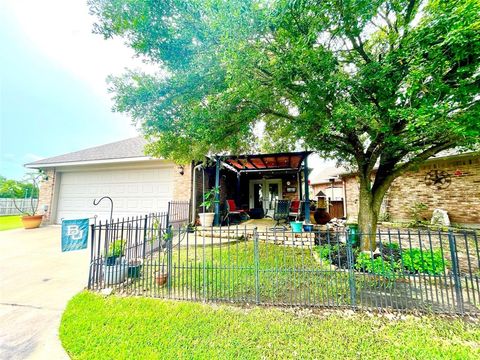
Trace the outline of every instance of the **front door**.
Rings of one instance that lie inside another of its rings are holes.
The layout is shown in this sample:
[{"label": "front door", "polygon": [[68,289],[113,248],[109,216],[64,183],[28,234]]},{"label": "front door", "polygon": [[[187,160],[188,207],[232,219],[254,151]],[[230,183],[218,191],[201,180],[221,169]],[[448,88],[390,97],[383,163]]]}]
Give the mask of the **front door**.
[{"label": "front door", "polygon": [[273,212],[276,200],[282,199],[282,179],[261,179],[259,180],[251,180],[249,184],[249,202],[250,208],[263,208],[266,214],[271,215]]}]

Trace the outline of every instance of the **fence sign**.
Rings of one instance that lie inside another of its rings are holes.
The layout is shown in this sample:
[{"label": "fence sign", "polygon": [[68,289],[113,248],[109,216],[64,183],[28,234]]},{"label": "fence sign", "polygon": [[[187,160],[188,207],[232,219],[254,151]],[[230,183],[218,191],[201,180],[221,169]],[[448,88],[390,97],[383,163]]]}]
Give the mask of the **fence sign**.
[{"label": "fence sign", "polygon": [[87,247],[88,234],[89,222],[89,218],[85,219],[65,220],[62,221],[62,252],[86,249]]}]

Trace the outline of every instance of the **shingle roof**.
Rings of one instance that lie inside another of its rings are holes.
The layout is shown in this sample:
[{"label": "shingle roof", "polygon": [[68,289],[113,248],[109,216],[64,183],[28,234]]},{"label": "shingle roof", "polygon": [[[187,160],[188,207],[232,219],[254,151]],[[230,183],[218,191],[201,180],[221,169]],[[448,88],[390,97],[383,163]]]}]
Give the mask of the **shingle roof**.
[{"label": "shingle roof", "polygon": [[145,157],[144,148],[147,142],[141,135],[136,137],[132,138],[94,147],[57,156],[48,158],[25,164],[25,166],[34,167],[37,165],[53,165],[61,163],[77,162],[101,160],[133,158],[138,157]]}]

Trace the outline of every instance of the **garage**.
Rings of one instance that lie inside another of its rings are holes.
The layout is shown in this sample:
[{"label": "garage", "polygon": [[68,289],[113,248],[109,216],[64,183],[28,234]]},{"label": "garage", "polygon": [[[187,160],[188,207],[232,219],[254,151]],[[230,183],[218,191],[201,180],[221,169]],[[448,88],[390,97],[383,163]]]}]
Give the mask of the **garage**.
[{"label": "garage", "polygon": [[48,178],[40,184],[39,204],[39,214],[44,215],[43,223],[61,223],[62,219],[94,218],[95,214],[100,221],[110,219],[110,202],[105,200],[95,207],[92,201],[108,195],[113,201],[113,218],[121,218],[139,216],[152,212],[168,211],[168,202],[174,200],[185,201],[190,199],[190,168],[186,166],[179,166],[168,160],[150,157],[144,154],[145,138],[137,137],[40,160],[25,165],[27,168],[42,170]]},{"label": "garage", "polygon": [[97,206],[93,206],[93,199],[98,199],[104,196],[110,196],[114,204],[114,217],[116,218],[136,216],[150,212],[167,211],[168,202],[172,200],[173,187],[172,174],[173,169],[170,165],[159,168],[143,168],[65,172],[59,174],[59,185],[56,216],[56,222],[60,223],[62,219],[71,219],[97,216],[100,219],[108,219],[110,215],[110,201],[103,201]]}]

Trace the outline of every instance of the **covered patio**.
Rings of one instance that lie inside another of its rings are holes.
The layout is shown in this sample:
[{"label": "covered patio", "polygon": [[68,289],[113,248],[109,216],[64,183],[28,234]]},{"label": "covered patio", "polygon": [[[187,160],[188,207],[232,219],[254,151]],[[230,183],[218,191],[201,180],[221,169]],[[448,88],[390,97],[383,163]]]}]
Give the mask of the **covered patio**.
[{"label": "covered patio", "polygon": [[301,202],[302,213],[307,220],[310,216],[309,181],[309,171],[307,158],[312,153],[308,151],[301,152],[288,152],[265,154],[233,155],[217,155],[209,158],[211,165],[204,168],[203,178],[199,178],[196,185],[201,184],[203,189],[197,191],[196,204],[200,204],[202,200],[200,196],[206,190],[214,187],[218,189],[214,203],[214,226],[220,226],[229,220],[229,207],[235,206],[239,213],[246,214],[252,219],[272,218],[275,212],[275,206],[279,200],[285,200]]}]

